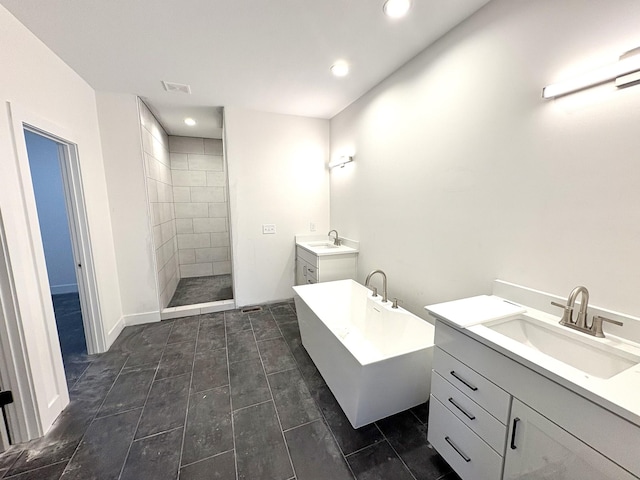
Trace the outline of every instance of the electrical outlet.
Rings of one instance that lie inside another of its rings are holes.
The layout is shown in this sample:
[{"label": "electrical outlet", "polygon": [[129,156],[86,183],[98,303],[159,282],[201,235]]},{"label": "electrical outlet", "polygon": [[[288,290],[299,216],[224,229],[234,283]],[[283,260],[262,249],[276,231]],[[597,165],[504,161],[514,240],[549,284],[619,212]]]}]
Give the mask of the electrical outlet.
[{"label": "electrical outlet", "polygon": [[310,222],[309,227],[310,232],[315,232],[316,230],[316,224],[314,222]]},{"label": "electrical outlet", "polygon": [[262,233],[265,234],[276,234],[276,225],[274,224],[263,224],[262,227]]}]

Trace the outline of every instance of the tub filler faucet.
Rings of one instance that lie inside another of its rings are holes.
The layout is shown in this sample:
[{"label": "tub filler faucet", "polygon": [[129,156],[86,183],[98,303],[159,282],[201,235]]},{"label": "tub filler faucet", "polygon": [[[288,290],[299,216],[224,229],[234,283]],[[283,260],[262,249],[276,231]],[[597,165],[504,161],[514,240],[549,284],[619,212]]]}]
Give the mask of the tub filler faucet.
[{"label": "tub filler faucet", "polygon": [[338,235],[338,234],[337,230],[333,229],[334,230],[330,230],[327,235],[330,237],[332,232],[335,232],[335,236],[334,243],[335,246],[339,246],[341,245],[341,241]]},{"label": "tub filler faucet", "polygon": [[[369,288],[370,282],[372,276],[378,273],[382,275],[383,279],[383,303],[387,303],[387,278],[385,273],[381,269],[377,269],[368,274],[365,281],[365,287]],[[373,291],[373,297],[377,297],[377,289],[374,287],[372,287]]]}]

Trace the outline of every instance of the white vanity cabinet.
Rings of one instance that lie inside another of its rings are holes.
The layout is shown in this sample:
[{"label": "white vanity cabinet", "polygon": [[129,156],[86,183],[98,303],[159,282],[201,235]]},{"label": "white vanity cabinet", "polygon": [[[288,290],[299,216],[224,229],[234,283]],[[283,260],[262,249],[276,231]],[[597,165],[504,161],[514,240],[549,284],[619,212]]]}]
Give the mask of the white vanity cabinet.
[{"label": "white vanity cabinet", "polygon": [[313,283],[347,279],[355,279],[357,271],[357,251],[347,251],[344,253],[333,253],[325,255],[315,253],[297,244],[296,249],[296,285],[310,284]]},{"label": "white vanity cabinet", "polygon": [[515,398],[511,409],[510,434],[505,457],[504,480],[528,479],[571,480],[632,480],[637,478],[590,447],[542,415]]},{"label": "white vanity cabinet", "polygon": [[640,428],[591,401],[491,348],[460,330],[437,319],[436,325],[431,402],[430,406],[428,440],[463,480],[631,480],[640,478]]}]

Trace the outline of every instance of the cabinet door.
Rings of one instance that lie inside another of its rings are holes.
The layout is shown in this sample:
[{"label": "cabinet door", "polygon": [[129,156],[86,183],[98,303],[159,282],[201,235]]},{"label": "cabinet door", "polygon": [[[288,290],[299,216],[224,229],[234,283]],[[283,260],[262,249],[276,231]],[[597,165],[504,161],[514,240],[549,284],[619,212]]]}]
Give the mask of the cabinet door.
[{"label": "cabinet door", "polygon": [[514,398],[512,406],[509,428],[509,435],[505,458],[504,479],[509,480],[517,479],[528,480],[632,480],[637,478],[608,459],[540,414]]}]

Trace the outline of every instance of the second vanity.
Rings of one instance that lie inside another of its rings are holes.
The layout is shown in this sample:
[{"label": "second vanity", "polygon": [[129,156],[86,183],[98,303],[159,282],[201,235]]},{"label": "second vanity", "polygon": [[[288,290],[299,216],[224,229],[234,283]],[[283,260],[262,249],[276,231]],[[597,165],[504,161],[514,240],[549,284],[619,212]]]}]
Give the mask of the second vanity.
[{"label": "second vanity", "polygon": [[[566,337],[557,330],[558,317],[527,305],[543,306],[549,303],[549,295],[497,281],[498,296],[479,297],[425,307],[436,320],[428,440],[464,480],[532,479],[575,480],[628,480],[640,478],[640,346],[612,335],[602,339],[593,339],[579,331]],[[638,328],[638,319],[624,318],[625,324],[631,332]],[[565,338],[574,338],[566,349]]]},{"label": "second vanity", "polygon": [[333,237],[318,235],[297,235],[295,239],[296,245],[296,285],[310,284],[314,283],[347,279],[355,279],[357,271],[357,260],[359,249],[359,242],[339,236],[339,245],[335,244]]}]

